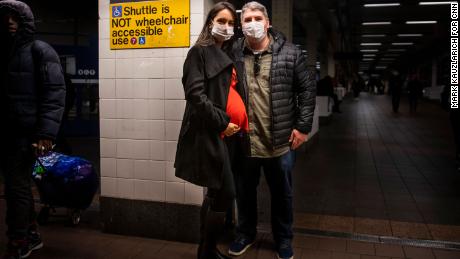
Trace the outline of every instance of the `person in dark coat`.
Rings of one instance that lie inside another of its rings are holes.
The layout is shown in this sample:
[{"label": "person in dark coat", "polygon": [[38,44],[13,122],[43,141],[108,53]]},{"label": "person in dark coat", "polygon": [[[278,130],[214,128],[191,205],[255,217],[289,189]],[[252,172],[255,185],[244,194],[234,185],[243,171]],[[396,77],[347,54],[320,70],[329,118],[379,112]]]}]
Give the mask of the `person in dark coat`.
[{"label": "person in dark coat", "polygon": [[269,28],[269,20],[266,8],[258,2],[249,2],[243,6],[241,16],[242,27],[245,37],[238,40],[234,45],[234,56],[238,74],[242,96],[247,108],[249,120],[249,133],[245,134],[243,151],[234,153],[243,156],[235,158],[239,167],[234,170],[236,179],[238,215],[237,238],[230,244],[229,254],[236,256],[243,254],[255,241],[257,229],[257,190],[262,168],[271,194],[271,209],[272,229],[278,258],[293,258],[292,242],[293,234],[292,230],[293,218],[292,195],[292,171],[295,160],[295,150],[305,142],[312,127],[315,104],[316,89],[315,68],[307,66],[306,58],[300,49],[288,41],[281,33]]},{"label": "person in dark coat", "polygon": [[234,24],[237,18],[235,8],[230,3],[220,2],[215,5],[209,13],[200,35],[195,45],[189,50],[183,69],[183,76],[182,80],[186,99],[186,106],[177,146],[177,151],[175,160],[176,176],[194,184],[208,188],[201,210],[201,238],[198,253],[198,259],[228,258],[217,249],[217,241],[223,231],[226,212],[232,205],[235,195],[235,189],[231,163],[232,143],[236,133],[248,127],[246,112],[243,101],[236,89],[237,78],[232,59],[228,56],[231,50]]},{"label": "person in dark coat", "polygon": [[322,79],[317,82],[317,96],[328,96],[332,98],[334,103],[333,108],[333,112],[341,113],[340,109],[340,105],[341,101],[339,100],[338,96],[334,91],[334,85],[333,80],[331,76],[327,75]]},{"label": "person in dark coat", "polygon": [[402,79],[398,71],[394,70],[391,73],[389,80],[389,87],[391,92],[392,98],[392,104],[393,112],[398,114],[399,110],[400,100],[402,92],[402,83],[403,85]]},{"label": "person in dark coat", "polygon": [[34,19],[31,9],[24,2],[9,0],[2,0],[0,5],[0,94],[2,129],[4,136],[4,147],[0,151],[0,170],[4,177],[6,204],[6,223],[8,227],[7,234],[9,241],[3,259],[16,259],[28,257],[33,250],[37,250],[43,246],[37,227],[35,219],[34,203],[31,190],[31,182],[32,166],[37,155],[43,155],[51,150],[58,131],[64,109],[65,93],[64,77],[58,56],[51,46],[44,42],[33,40],[35,30]]}]

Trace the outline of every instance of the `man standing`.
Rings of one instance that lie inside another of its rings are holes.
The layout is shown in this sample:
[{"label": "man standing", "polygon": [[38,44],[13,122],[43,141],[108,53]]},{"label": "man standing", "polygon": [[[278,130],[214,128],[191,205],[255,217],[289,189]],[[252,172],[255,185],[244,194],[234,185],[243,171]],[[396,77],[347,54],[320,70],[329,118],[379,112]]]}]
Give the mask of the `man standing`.
[{"label": "man standing", "polygon": [[248,113],[250,130],[247,136],[243,150],[247,152],[246,156],[242,157],[243,161],[236,163],[234,170],[237,189],[238,217],[237,238],[229,247],[229,255],[241,255],[249,248],[256,238],[257,215],[257,189],[262,168],[271,193],[271,207],[272,229],[279,258],[294,258],[291,243],[293,237],[292,228],[293,219],[291,174],[295,159],[295,150],[306,141],[312,125],[316,91],[316,85],[313,69],[308,69],[306,59],[299,48],[288,42],[282,34],[269,28],[269,18],[265,7],[257,2],[249,2],[243,6],[241,15],[242,27],[245,37],[241,39],[235,44],[234,53],[239,80],[239,91],[245,101]]},{"label": "man standing", "polygon": [[31,189],[31,180],[32,166],[36,156],[43,155],[52,149],[53,142],[58,132],[64,108],[65,96],[65,87],[64,78],[58,55],[48,44],[33,39],[35,28],[33,15],[29,7],[23,2],[11,0],[2,0],[0,4],[0,94],[2,129],[5,135],[2,149],[0,151],[0,170],[4,179],[7,211],[6,212],[7,235],[9,240],[6,252],[2,258],[7,259],[27,258],[33,250],[39,249],[43,246],[35,219],[34,204]]}]

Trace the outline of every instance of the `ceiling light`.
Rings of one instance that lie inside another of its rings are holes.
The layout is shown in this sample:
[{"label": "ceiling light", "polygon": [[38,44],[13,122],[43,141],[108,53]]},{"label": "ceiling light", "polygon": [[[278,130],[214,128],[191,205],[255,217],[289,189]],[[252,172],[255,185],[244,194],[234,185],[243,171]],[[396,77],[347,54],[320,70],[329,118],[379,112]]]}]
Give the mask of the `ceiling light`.
[{"label": "ceiling light", "polygon": [[435,24],[438,22],[436,21],[406,21],[406,24]]},{"label": "ceiling light", "polygon": [[374,61],[374,59],[372,58],[363,58],[362,61]]},{"label": "ceiling light", "polygon": [[392,43],[392,45],[397,46],[405,46],[412,45],[415,43],[411,42],[399,42],[395,43]]},{"label": "ceiling light", "polygon": [[364,22],[361,24],[365,26],[374,25],[389,25],[392,23],[390,22]]},{"label": "ceiling light", "polygon": [[359,51],[364,52],[378,52],[378,49],[362,49]]},{"label": "ceiling light", "polygon": [[452,1],[448,2],[450,1],[439,2],[425,1],[423,2],[419,2],[419,5],[445,5],[449,4],[449,5],[455,1]]},{"label": "ceiling light", "polygon": [[362,43],[359,45],[364,46],[380,46],[383,44],[379,43]]},{"label": "ceiling light", "polygon": [[379,69],[386,69],[386,66],[377,66],[374,68]]},{"label": "ceiling light", "polygon": [[377,55],[375,54],[363,54],[363,57],[374,57]]},{"label": "ceiling light", "polygon": [[387,35],[383,34],[363,34],[362,37],[370,37],[368,38],[377,37],[384,37]]},{"label": "ceiling light", "polygon": [[423,36],[423,34],[397,34],[398,37],[419,37]]},{"label": "ceiling light", "polygon": [[400,6],[400,3],[382,3],[380,4],[364,4],[364,7],[387,7],[396,6]]},{"label": "ceiling light", "polygon": [[384,61],[393,61],[396,59],[394,58],[382,58],[379,60]]}]

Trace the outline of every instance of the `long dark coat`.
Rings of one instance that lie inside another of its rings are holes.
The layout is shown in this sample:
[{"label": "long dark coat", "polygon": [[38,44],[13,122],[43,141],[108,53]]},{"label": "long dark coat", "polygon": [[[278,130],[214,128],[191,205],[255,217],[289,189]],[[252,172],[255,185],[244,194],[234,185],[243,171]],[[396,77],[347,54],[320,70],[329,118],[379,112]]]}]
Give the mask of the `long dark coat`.
[{"label": "long dark coat", "polygon": [[178,142],[175,162],[176,176],[194,184],[217,189],[221,187],[224,170],[231,168],[223,163],[229,163],[227,147],[219,135],[228,127],[230,119],[226,113],[226,109],[233,64],[232,60],[219,48],[215,46],[193,46],[189,52],[184,64],[182,81],[186,99],[186,106]]}]

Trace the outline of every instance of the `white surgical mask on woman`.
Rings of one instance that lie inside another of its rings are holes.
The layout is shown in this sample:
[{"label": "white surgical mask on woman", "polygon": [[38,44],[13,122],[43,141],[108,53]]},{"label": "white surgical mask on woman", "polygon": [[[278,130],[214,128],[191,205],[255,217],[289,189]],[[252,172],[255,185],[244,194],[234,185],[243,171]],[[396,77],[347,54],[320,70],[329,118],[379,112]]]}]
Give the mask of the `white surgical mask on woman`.
[{"label": "white surgical mask on woman", "polygon": [[242,29],[245,36],[256,39],[257,41],[261,41],[266,35],[265,29],[265,25],[263,22],[257,21],[251,21],[253,22],[245,23],[242,28]]},{"label": "white surgical mask on woman", "polygon": [[215,23],[212,28],[211,33],[214,37],[220,39],[218,40],[226,41],[230,39],[234,34],[234,27]]}]

